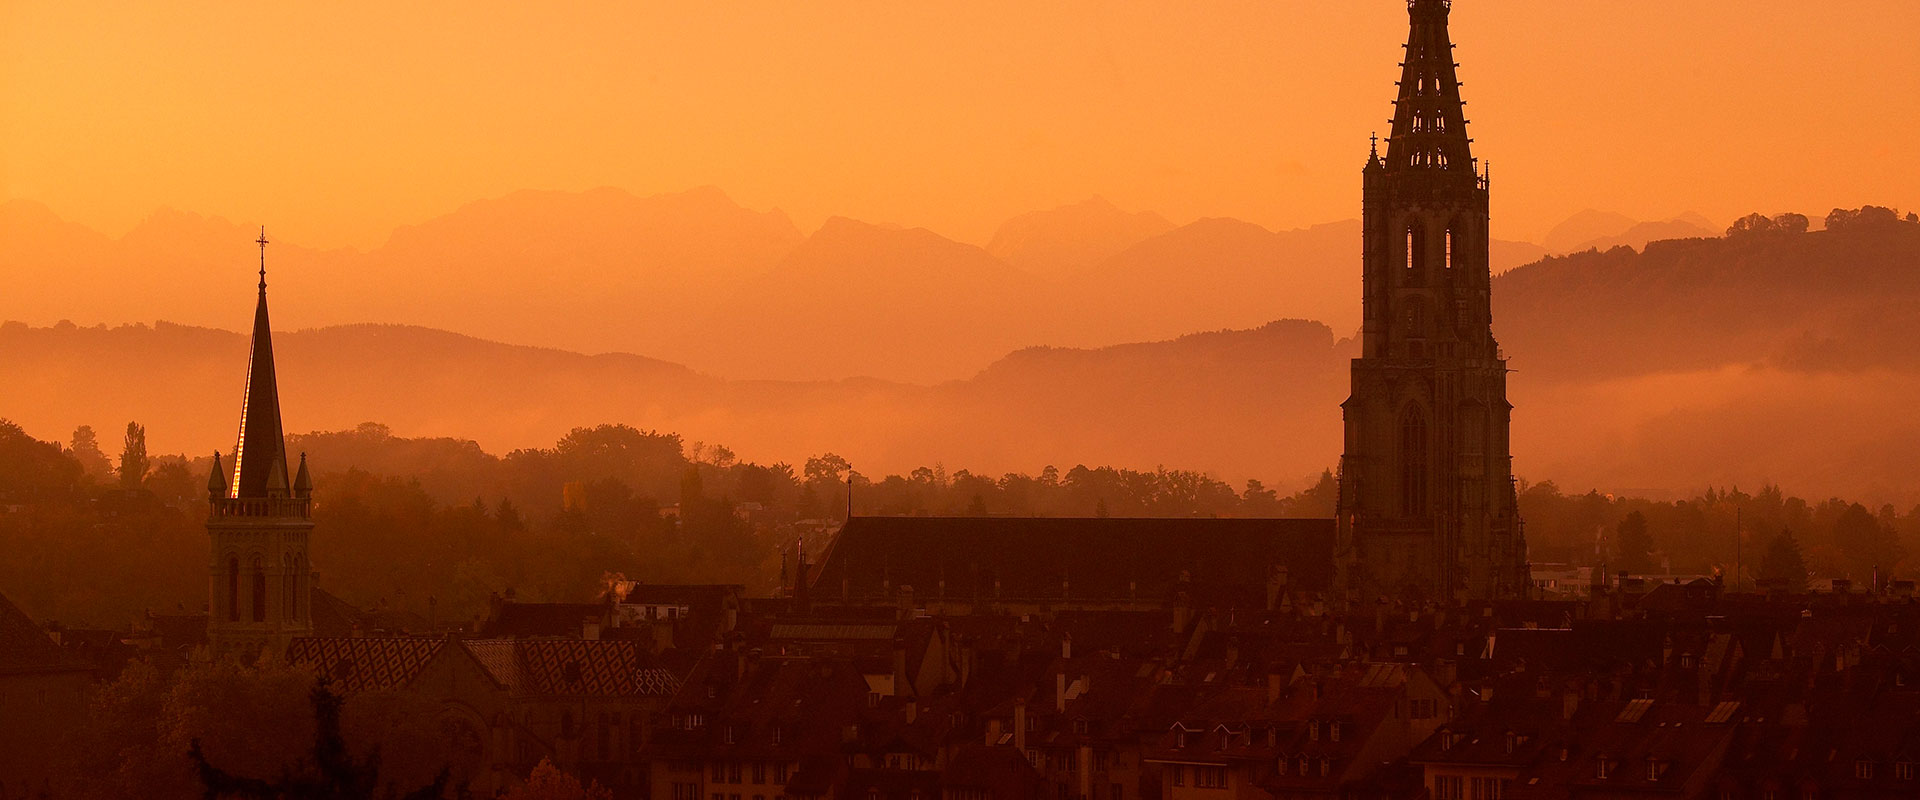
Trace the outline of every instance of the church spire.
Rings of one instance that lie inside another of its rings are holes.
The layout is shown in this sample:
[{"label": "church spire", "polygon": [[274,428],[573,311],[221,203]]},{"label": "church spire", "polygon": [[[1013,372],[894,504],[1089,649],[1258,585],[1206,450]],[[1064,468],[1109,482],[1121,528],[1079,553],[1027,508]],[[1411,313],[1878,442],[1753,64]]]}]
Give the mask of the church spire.
[{"label": "church spire", "polygon": [[1451,0],[1408,0],[1410,30],[1388,146],[1387,167],[1394,170],[1433,169],[1472,174],[1473,165],[1460,90],[1448,28]]},{"label": "church spire", "polygon": [[260,279],[246,389],[238,438],[233,454],[233,479],[229,485],[230,496],[236,498],[285,497],[289,491],[284,441],[278,398],[266,293],[264,253],[267,242],[263,226],[257,243],[260,247]]}]

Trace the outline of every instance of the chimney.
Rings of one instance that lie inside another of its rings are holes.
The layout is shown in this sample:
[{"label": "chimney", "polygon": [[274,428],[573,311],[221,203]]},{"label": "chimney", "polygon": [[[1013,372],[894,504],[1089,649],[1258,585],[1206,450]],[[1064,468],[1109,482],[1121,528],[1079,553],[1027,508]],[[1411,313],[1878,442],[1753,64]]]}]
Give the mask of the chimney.
[{"label": "chimney", "polygon": [[1061,659],[1072,659],[1072,638],[1070,634],[1063,632],[1061,640]]},{"label": "chimney", "polygon": [[600,638],[601,626],[598,620],[587,619],[583,621],[581,638],[590,641],[595,641]]}]

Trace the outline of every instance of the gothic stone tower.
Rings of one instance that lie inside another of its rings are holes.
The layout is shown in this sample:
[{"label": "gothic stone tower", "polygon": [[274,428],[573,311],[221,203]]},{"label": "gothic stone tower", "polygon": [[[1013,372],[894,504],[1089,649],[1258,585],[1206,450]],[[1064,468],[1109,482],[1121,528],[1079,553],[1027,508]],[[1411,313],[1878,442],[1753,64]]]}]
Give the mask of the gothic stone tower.
[{"label": "gothic stone tower", "polygon": [[256,659],[261,653],[282,654],[290,640],[311,633],[310,574],[307,556],[311,522],[311,483],[303,454],[290,484],[278,399],[266,294],[263,229],[260,240],[262,263],[246,389],[231,473],[223,469],[218,452],[209,481],[210,591],[208,636],[213,658]]},{"label": "gothic stone tower", "polygon": [[1511,407],[1506,398],[1506,363],[1491,332],[1489,244],[1489,180],[1472,156],[1447,26],[1451,0],[1408,0],[1411,28],[1385,157],[1375,148],[1364,167],[1363,354],[1352,362],[1350,398],[1344,403],[1345,453],[1341,463],[1337,556],[1342,581],[1355,599],[1370,602],[1380,596],[1445,602],[1524,596],[1530,585],[1522,526],[1517,513],[1508,438]]}]

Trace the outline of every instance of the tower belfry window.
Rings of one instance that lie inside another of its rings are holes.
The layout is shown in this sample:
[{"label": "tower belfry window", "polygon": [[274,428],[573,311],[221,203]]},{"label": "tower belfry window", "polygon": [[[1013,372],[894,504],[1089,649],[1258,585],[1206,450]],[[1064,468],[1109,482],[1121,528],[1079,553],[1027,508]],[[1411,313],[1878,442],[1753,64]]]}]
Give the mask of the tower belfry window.
[{"label": "tower belfry window", "polygon": [[1427,429],[1424,416],[1418,406],[1409,406],[1403,415],[1401,436],[1402,496],[1402,515],[1410,517],[1419,515],[1427,504]]}]

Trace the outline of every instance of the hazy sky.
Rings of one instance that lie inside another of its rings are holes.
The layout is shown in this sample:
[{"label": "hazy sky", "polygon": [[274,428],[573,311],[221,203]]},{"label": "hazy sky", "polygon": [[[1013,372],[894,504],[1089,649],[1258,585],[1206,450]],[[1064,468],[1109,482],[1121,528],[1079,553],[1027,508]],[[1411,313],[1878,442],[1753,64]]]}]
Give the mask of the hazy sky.
[{"label": "hazy sky", "polygon": [[[1045,0],[535,3],[426,2],[168,3],[0,0],[0,195],[43,201],[63,216],[118,234],[161,205],[271,225],[291,242],[373,247],[392,229],[517,189],[616,186],[643,194],[717,184],[750,208],[784,208],[806,230],[834,214],[913,225],[981,243],[1007,215],[1102,195],[1128,209],[1154,209],[1177,221],[1229,215],[1280,228],[1358,216],[1360,167],[1369,131],[1386,127],[1406,18],[1399,0],[1106,2]],[[1533,238],[1586,206],[1652,219],[1694,210],[1721,221],[1751,210],[1816,212],[1865,202],[1920,207],[1920,4],[1909,0],[1460,0],[1452,25],[1479,156],[1493,160],[1497,237]]]}]

